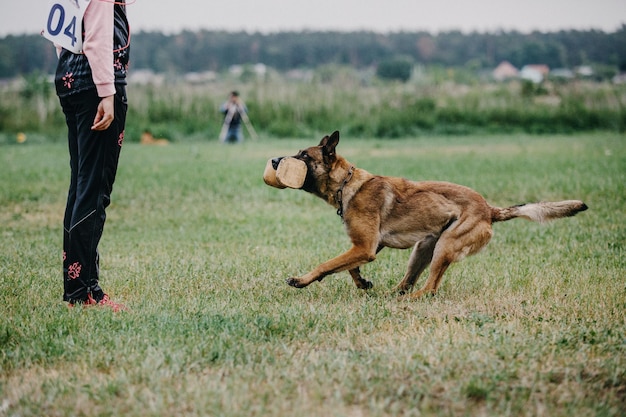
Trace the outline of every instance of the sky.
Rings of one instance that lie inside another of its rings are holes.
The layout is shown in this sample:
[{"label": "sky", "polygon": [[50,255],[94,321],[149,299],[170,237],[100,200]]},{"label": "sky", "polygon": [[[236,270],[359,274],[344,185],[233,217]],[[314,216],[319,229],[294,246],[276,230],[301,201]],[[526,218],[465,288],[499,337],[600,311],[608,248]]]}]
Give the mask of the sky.
[{"label": "sky", "polygon": [[[270,33],[281,31],[321,30],[394,32],[403,31],[427,31],[433,33],[452,30],[488,32],[516,30],[525,33],[533,31],[584,30],[595,29],[613,33],[626,23],[626,0],[305,0],[241,0],[221,1],[199,0],[133,0],[127,0],[129,18],[133,31],[159,31],[169,34],[187,30],[203,29]],[[3,4],[0,9],[0,37],[10,34],[35,34],[40,32],[45,23],[52,0],[1,0]]]}]

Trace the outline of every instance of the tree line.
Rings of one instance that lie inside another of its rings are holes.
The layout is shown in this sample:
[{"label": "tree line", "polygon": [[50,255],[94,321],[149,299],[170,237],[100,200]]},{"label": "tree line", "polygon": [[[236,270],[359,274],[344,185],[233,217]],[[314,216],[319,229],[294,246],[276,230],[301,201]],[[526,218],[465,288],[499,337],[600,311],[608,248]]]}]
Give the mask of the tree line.
[{"label": "tree line", "polygon": [[[299,68],[315,68],[322,65],[336,64],[362,68],[378,65],[382,62],[401,57],[420,64],[481,69],[492,68],[505,59],[519,68],[526,64],[544,64],[552,68],[571,68],[582,65],[599,65],[626,72],[626,24],[619,29],[611,33],[596,30],[522,33],[516,31],[487,33],[465,33],[454,31],[431,34],[427,32],[405,32],[383,33],[367,31],[345,32],[313,31],[264,33],[213,31],[185,31],[169,35],[158,32],[138,32],[133,35],[131,58],[133,68],[149,69],[155,72],[183,73],[208,71],[223,71],[233,65],[261,63],[281,71]],[[53,73],[56,65],[56,54],[51,44],[39,35],[10,35],[0,39],[0,78],[9,78],[34,72]]]}]

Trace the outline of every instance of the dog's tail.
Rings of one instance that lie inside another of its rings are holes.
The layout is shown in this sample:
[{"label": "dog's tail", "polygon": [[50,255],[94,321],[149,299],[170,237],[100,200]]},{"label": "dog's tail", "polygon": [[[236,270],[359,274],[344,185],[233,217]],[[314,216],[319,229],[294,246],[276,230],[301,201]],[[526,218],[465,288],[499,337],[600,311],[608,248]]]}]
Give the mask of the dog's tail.
[{"label": "dog's tail", "polygon": [[573,216],[579,212],[587,210],[588,206],[584,202],[576,200],[569,200],[557,202],[544,202],[524,204],[505,208],[491,207],[491,212],[492,222],[497,222],[510,220],[516,218],[524,218],[533,221],[542,223],[561,218]]}]

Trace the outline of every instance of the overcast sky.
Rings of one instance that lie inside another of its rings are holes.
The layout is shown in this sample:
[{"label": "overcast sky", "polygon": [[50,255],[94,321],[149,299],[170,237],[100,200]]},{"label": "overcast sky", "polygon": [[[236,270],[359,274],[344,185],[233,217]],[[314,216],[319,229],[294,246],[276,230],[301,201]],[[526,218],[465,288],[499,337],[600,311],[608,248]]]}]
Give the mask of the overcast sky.
[{"label": "overcast sky", "polygon": [[[368,30],[382,32],[426,30],[433,33],[450,30],[490,32],[501,30],[528,32],[533,30],[556,31],[563,29],[595,29],[613,32],[626,23],[626,0],[305,0],[241,0],[221,1],[199,0],[136,0],[134,4],[128,6],[128,13],[133,31],[148,30],[176,33],[184,29],[235,30],[270,32],[290,30]],[[46,21],[50,0],[2,0],[3,4],[0,10],[0,37],[9,34],[39,33]]]}]

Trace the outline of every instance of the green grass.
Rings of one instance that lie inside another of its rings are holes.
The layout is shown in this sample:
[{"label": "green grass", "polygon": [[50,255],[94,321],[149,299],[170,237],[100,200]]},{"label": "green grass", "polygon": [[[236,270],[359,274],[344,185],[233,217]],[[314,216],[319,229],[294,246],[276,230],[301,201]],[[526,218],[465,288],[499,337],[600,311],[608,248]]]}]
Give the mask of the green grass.
[{"label": "green grass", "polygon": [[360,167],[375,173],[457,182],[477,189],[493,204],[504,206],[536,200],[583,199],[591,210],[544,226],[519,220],[494,225],[495,237],[483,252],[449,268],[438,295],[413,302],[399,301],[391,290],[404,273],[409,251],[383,250],[375,262],[362,268],[363,275],[374,282],[373,290],[358,291],[345,271],[299,291],[286,285],[285,278],[300,275],[350,246],[339,218],[323,201],[299,191],[272,189],[260,179],[267,158],[292,153],[320,139],[249,142],[241,146],[223,146],[215,142],[180,143],[164,147],[125,145],[101,248],[102,287],[133,310],[122,315],[100,310],[67,309],[61,299],[61,222],[69,171],[65,144],[0,145],[0,416],[119,416],[425,416],[621,416],[626,406],[626,137],[613,133],[567,136],[429,137],[388,141],[345,139],[337,150]]}]

